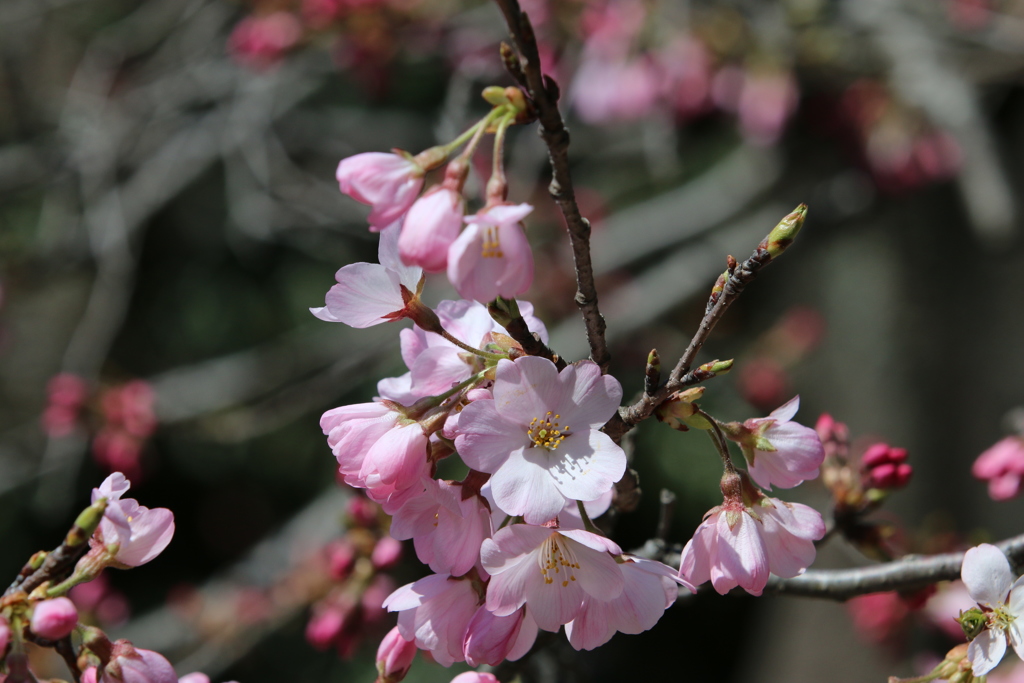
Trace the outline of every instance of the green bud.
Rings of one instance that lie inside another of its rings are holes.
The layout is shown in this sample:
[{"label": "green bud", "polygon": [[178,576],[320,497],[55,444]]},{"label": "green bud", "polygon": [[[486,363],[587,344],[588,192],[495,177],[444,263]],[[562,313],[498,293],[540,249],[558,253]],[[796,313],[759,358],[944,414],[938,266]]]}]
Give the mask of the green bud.
[{"label": "green bud", "polygon": [[499,324],[507,329],[512,320],[522,317],[517,302],[514,298],[508,299],[499,297],[488,304],[488,311],[493,319]]},{"label": "green bud", "polygon": [[781,220],[778,224],[769,234],[765,240],[765,246],[769,254],[773,259],[778,257],[795,239],[801,229],[807,213],[807,208],[806,204],[800,204],[796,209]]},{"label": "green bud", "polygon": [[29,560],[28,565],[32,570],[36,570],[40,568],[49,554],[47,551],[39,551],[33,554]]},{"label": "green bud", "polygon": [[978,608],[972,608],[966,611],[961,611],[956,620],[961,626],[964,633],[968,640],[972,640],[980,634],[987,626],[988,621],[986,615]]},{"label": "green bud", "polygon": [[713,373],[717,375],[728,373],[733,367],[734,363],[734,359],[723,360],[717,360],[713,361],[701,365],[698,369],[700,371]]},{"label": "green bud", "polygon": [[482,92],[482,96],[485,101],[494,106],[498,106],[506,104],[510,101],[509,100],[506,94],[506,89],[500,86],[487,86]]},{"label": "green bud", "polygon": [[74,525],[67,535],[64,543],[72,548],[88,541],[95,531],[103,517],[107,504],[106,498],[102,498],[81,512],[76,520]]}]

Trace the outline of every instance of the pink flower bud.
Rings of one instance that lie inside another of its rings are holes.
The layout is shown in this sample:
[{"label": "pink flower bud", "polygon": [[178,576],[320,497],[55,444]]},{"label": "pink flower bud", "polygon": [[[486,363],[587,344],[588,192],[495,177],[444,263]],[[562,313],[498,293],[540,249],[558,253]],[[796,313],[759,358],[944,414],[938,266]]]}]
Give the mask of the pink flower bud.
[{"label": "pink flower bud", "polygon": [[982,453],[972,466],[972,474],[977,478],[989,482],[989,496],[994,500],[1006,500],[1014,497],[1019,493],[1022,477],[1024,477],[1024,438],[1012,436],[1003,439]]},{"label": "pink flower bud", "polygon": [[112,657],[105,669],[100,682],[105,683],[178,683],[178,679],[171,664],[161,655],[153,651],[142,649],[136,649],[128,640],[119,640],[114,643]]},{"label": "pink flower bud", "polygon": [[452,680],[451,683],[499,683],[495,675],[488,673],[483,673],[472,671],[461,673]]},{"label": "pink flower bud", "polygon": [[372,228],[378,231],[396,222],[408,211],[418,195],[423,183],[424,169],[414,161],[398,154],[371,152],[354,155],[342,160],[339,165],[336,174],[341,192],[373,208],[368,218]]},{"label": "pink flower bud", "polygon": [[188,674],[179,679],[178,683],[211,683],[209,677],[200,672],[193,672],[195,673]]},{"label": "pink flower bud", "polygon": [[316,649],[322,651],[328,649],[339,636],[345,626],[346,612],[334,606],[330,606],[313,615],[308,624],[305,633],[307,642]]},{"label": "pink flower bud", "polygon": [[378,541],[373,550],[371,556],[371,560],[373,564],[377,569],[382,570],[392,567],[401,559],[402,551],[402,543],[399,541],[389,536],[385,536]]},{"label": "pink flower bud", "polygon": [[70,634],[78,623],[78,612],[72,601],[64,596],[38,603],[33,610],[30,627],[33,633],[49,640],[59,640]]},{"label": "pink flower bud", "polygon": [[10,640],[11,632],[9,624],[4,616],[0,616],[0,660],[2,660],[4,656]]},{"label": "pink flower bud", "polygon": [[98,673],[96,667],[90,667],[84,671],[81,677],[81,683],[98,683]]},{"label": "pink flower bud", "polygon": [[386,612],[382,606],[385,599],[394,591],[395,587],[393,580],[385,574],[378,574],[363,594],[361,601],[362,615],[364,621],[368,624],[375,623],[385,616]]},{"label": "pink flower bud", "polygon": [[378,683],[397,683],[404,679],[414,659],[417,650],[415,642],[406,640],[402,638],[397,627],[393,627],[383,639],[377,651],[376,665],[379,674]]},{"label": "pink flower bud", "polygon": [[912,467],[904,462],[907,457],[907,450],[902,448],[893,448],[883,442],[870,446],[861,458],[861,464],[865,485],[871,488],[882,489],[890,489],[901,488],[907,484],[912,474]]},{"label": "pink flower bud", "polygon": [[344,579],[352,569],[355,559],[355,550],[351,543],[344,539],[340,539],[330,544],[326,549],[329,571],[332,579],[336,581],[340,581]]},{"label": "pink flower bud", "polygon": [[358,495],[351,498],[346,505],[346,511],[351,520],[354,525],[362,527],[374,527],[377,523],[377,516],[380,509],[378,505],[362,496]]}]

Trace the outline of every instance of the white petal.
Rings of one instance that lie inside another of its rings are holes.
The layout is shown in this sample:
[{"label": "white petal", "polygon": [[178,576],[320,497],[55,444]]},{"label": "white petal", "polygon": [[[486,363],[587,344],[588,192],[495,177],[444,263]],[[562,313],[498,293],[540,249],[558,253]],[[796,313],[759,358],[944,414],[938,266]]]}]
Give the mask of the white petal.
[{"label": "white petal", "polygon": [[990,629],[984,631],[971,641],[968,652],[968,658],[972,665],[972,669],[975,676],[981,676],[992,670],[1002,659],[1006,650],[1006,639],[1004,631],[996,629]]},{"label": "white petal", "polygon": [[963,562],[961,575],[971,597],[980,604],[994,608],[1004,603],[1010,590],[1013,579],[1009,563],[1002,551],[990,544],[982,544],[967,551]]}]

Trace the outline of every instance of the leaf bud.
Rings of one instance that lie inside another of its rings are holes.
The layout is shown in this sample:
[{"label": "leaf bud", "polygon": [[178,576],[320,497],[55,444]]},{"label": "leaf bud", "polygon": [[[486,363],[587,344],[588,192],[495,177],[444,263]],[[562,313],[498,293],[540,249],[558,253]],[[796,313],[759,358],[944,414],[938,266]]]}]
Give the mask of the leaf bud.
[{"label": "leaf bud", "polygon": [[765,239],[765,246],[769,254],[773,259],[778,257],[794,240],[801,229],[807,212],[807,204],[800,204],[796,209],[781,220]]}]

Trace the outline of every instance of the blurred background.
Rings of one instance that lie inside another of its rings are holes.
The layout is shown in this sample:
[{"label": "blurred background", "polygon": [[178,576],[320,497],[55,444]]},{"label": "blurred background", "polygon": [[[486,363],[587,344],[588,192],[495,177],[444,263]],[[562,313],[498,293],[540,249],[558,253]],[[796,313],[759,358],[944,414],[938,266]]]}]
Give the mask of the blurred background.
[{"label": "blurred background", "polygon": [[[0,513],[0,575],[12,576],[33,551],[55,546],[93,488],[112,470],[124,471],[140,503],[175,511],[177,536],[162,557],[136,572],[109,571],[75,597],[88,619],[172,658],[181,673],[203,669],[217,681],[371,681],[375,647],[393,619],[354,599],[346,581],[352,554],[368,554],[383,530],[374,512],[334,483],[335,463],[317,423],[320,413],[336,405],[371,400],[378,379],[402,373],[396,323],[358,331],[312,318],[340,266],[377,256],[364,207],[339,193],[333,174],[339,159],[362,151],[418,150],[450,140],[487,110],[478,93],[487,85],[509,85],[496,48],[507,32],[494,5],[459,0],[1,0],[0,5]],[[528,0],[547,70],[560,84],[579,202],[594,224],[594,261],[613,354],[612,370],[629,396],[642,388],[644,360],[652,347],[672,366],[697,326],[711,285],[730,253],[741,259],[798,202],[811,206],[801,239],[728,313],[701,358],[737,358],[735,371],[710,383],[703,407],[724,421],[762,416],[799,392],[799,421],[812,426],[823,411],[849,426],[853,452],[877,440],[908,449],[915,478],[877,513],[897,530],[892,542],[902,552],[935,551],[1023,532],[1021,501],[993,502],[969,471],[976,455],[1023,425],[1014,407],[1024,404],[1024,215],[1024,2],[1013,0],[798,0],[748,1]],[[827,601],[704,595],[680,601],[651,633],[623,636],[592,653],[575,653],[561,638],[523,669],[527,681],[619,680],[638,673],[728,681],[868,681],[915,674],[956,642],[920,610],[894,607],[855,611]],[[551,332],[553,348],[571,360],[587,355],[562,219],[546,194],[546,151],[531,126],[509,133],[510,200],[536,205],[526,224],[538,266],[530,299]],[[638,429],[631,446],[644,494],[638,511],[617,518],[615,539],[636,548],[656,533],[661,487],[678,494],[668,541],[683,544],[718,497],[719,461],[700,433],[679,434],[651,420]],[[377,597],[426,573],[408,546],[404,560],[372,581]],[[856,566],[872,561],[837,538],[822,548],[816,567]],[[419,659],[408,680],[447,681],[456,673]],[[828,513],[829,495],[811,482],[791,495]],[[442,276],[428,281],[427,303],[455,296]],[[480,198],[480,174],[468,186]]]}]

